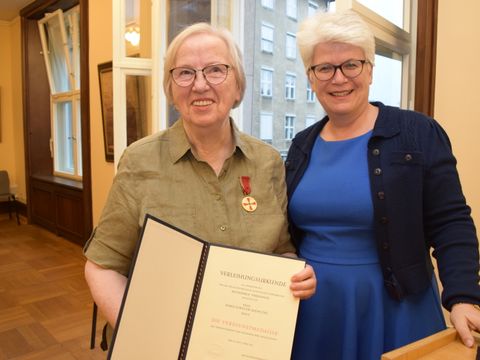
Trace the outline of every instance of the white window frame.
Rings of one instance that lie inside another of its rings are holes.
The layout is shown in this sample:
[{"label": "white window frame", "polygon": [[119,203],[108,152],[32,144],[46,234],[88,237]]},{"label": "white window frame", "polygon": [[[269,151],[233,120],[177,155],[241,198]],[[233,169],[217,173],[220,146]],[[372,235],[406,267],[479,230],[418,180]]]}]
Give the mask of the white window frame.
[{"label": "white window frame", "polygon": [[[295,100],[296,98],[296,74],[288,72],[287,72],[285,76],[285,99],[288,100]],[[292,80],[294,81],[289,81]]]},{"label": "white window frame", "polygon": [[286,114],[284,120],[284,139],[287,140],[292,140],[295,134],[295,129],[296,115],[294,114]]},{"label": "white window frame", "polygon": [[272,25],[265,22],[262,22],[261,29],[261,48],[262,52],[269,53],[273,53],[274,47],[274,31],[275,27]]},{"label": "white window frame", "polygon": [[285,50],[285,54],[288,59],[296,59],[296,47],[297,49],[296,40],[296,35],[293,33],[287,32],[286,35]]},{"label": "white window frame", "polygon": [[[263,97],[273,98],[273,82],[274,70],[273,68],[269,68],[262,66],[260,72],[260,95]],[[269,74],[270,78],[268,79],[266,75]],[[266,92],[263,91],[266,90]],[[270,92],[270,94],[267,93]]]}]

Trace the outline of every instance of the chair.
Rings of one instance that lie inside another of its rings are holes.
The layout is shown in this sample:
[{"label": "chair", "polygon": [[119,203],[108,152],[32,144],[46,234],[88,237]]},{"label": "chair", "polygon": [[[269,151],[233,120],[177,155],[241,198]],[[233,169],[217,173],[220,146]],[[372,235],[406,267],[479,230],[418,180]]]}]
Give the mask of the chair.
[{"label": "chair", "polygon": [[20,225],[20,221],[19,217],[18,208],[15,196],[10,190],[10,184],[8,174],[8,172],[4,170],[0,170],[0,202],[8,202],[8,206],[9,216],[10,220],[12,217],[12,206],[13,206],[16,214],[17,224]]}]

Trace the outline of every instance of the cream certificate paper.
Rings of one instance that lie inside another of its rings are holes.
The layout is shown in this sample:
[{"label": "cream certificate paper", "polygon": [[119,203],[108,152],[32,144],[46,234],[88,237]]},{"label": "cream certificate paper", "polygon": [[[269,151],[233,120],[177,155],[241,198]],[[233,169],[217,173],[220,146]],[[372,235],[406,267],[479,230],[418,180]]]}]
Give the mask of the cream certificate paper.
[{"label": "cream certificate paper", "polygon": [[233,251],[229,248],[211,247],[194,321],[186,359],[190,360],[203,359],[235,359],[275,360],[290,359],[299,300],[293,297],[289,289],[291,276],[304,268],[304,262],[296,260],[292,261],[284,258],[245,251]]},{"label": "cream certificate paper", "polygon": [[209,244],[147,215],[142,236],[137,250],[108,357],[115,360],[148,359],[176,360],[235,359],[275,360],[290,359],[293,338],[299,302],[291,294],[289,288],[291,276],[305,267],[305,261]]}]

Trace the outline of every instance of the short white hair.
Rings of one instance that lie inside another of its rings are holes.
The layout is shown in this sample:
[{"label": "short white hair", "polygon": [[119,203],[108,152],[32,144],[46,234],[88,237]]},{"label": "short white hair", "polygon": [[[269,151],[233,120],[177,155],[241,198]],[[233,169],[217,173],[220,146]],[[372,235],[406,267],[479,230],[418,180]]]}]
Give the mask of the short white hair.
[{"label": "short white hair", "polygon": [[321,43],[333,42],[349,44],[360,47],[364,51],[366,59],[373,65],[375,57],[375,39],[372,31],[367,24],[358,14],[351,10],[333,13],[325,13],[319,12],[303,21],[300,25],[297,34],[297,42],[306,71],[310,68],[315,47]]}]

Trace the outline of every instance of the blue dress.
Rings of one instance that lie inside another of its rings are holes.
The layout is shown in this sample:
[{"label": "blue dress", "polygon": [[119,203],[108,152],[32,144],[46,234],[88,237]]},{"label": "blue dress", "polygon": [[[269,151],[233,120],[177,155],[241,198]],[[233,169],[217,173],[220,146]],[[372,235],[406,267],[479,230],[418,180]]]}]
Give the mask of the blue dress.
[{"label": "blue dress", "polygon": [[325,359],[330,360],[380,360],[381,354],[444,329],[445,323],[441,308],[436,280],[432,278],[432,286],[420,294],[408,297],[400,302],[390,298],[384,287],[373,231],[373,211],[367,165],[367,144],[372,132],[348,140],[327,142],[318,137],[313,147],[309,165],[289,204],[291,219],[305,234],[299,249],[299,256],[305,259],[314,268],[317,279],[317,293],[309,300],[301,301],[292,355],[295,360]]}]

